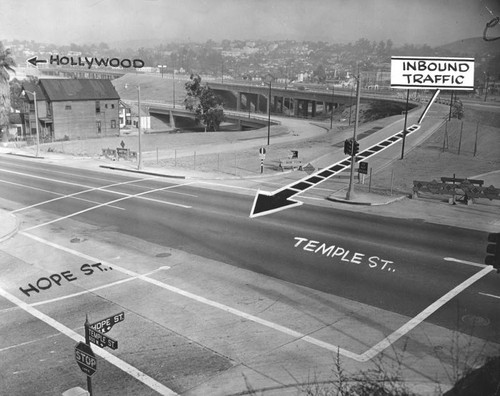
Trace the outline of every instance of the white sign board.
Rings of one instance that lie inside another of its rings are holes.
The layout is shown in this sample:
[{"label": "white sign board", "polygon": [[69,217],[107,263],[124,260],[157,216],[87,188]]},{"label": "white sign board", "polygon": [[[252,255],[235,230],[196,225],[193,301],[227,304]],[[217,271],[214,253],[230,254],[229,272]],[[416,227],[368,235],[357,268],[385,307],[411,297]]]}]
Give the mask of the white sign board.
[{"label": "white sign board", "polygon": [[391,88],[414,89],[439,89],[462,90],[474,90],[474,58],[429,57],[415,57],[393,56],[391,59]]}]

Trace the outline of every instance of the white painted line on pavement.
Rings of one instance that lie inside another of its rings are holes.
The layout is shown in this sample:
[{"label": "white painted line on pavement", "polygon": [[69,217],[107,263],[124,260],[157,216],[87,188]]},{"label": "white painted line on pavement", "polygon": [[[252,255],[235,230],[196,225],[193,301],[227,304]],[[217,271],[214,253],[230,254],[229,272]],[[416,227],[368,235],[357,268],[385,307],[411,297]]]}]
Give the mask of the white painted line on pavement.
[{"label": "white painted line on pavement", "polygon": [[[124,279],[103,285],[90,289],[80,292],[66,295],[48,300],[45,300],[30,304],[30,306],[37,306],[55,302],[79,296],[86,294],[92,293],[96,291],[111,287],[125,283],[131,281],[138,279],[138,277],[130,277],[125,279]],[[143,275],[141,276],[148,276],[161,270],[170,269],[168,266],[164,266]]]},{"label": "white painted line on pavement", "polygon": [[[55,179],[48,178],[11,171],[4,170],[0,169],[0,171],[21,175],[43,180],[64,184],[80,187],[86,188],[86,190],[80,191],[72,194],[62,195],[61,197],[31,205],[23,208],[18,209],[12,212],[13,213],[32,208],[59,200],[67,198],[76,196],[82,194],[95,191],[103,191],[122,195],[126,195],[128,194],[112,191],[107,188],[123,185],[129,184],[136,183],[140,180],[152,180],[158,177],[152,177],[152,178],[132,180],[124,182],[115,183],[108,185],[100,187],[94,187],[77,183],[68,182]],[[39,190],[46,191],[41,189]]]},{"label": "white painted line on pavement", "polygon": [[387,337],[362,354],[358,354],[339,347],[340,346],[325,342],[286,327],[244,312],[176,287],[148,277],[147,275],[142,275],[116,265],[52,242],[23,231],[20,234],[39,242],[82,258],[92,261],[101,263],[128,275],[193,300],[224,311],[247,320],[263,325],[272,329],[291,336],[297,340],[301,340],[333,352],[360,362],[366,362],[372,359],[380,353],[416,327],[431,315],[464,290],[493,270],[492,265],[484,268],[451,290]]},{"label": "white painted line on pavement", "polygon": [[358,361],[360,355],[349,351],[332,344],[327,343],[291,329],[247,313],[238,310],[217,302],[208,299],[181,289],[150,278],[146,275],[142,275],[111,263],[102,260],[61,245],[49,241],[34,235],[22,231],[20,234],[39,242],[52,247],[94,262],[99,262],[105,265],[128,275],[134,278],[137,278],[164,289],[204,304],[224,311],[253,322],[258,323],[270,328],[291,336],[299,340],[303,340],[309,343],[353,359]]},{"label": "white painted line on pavement", "polygon": [[487,265],[463,260],[458,259],[450,257],[445,257],[444,259],[445,261],[456,262],[463,264],[464,264],[481,268],[487,267]]},{"label": "white painted line on pavement", "polygon": [[[27,185],[12,182],[8,181],[0,180],[0,183],[4,183],[13,185],[34,190],[43,192],[60,196],[60,198],[58,198],[40,203],[27,207],[20,208],[10,212],[10,213],[14,213],[36,206],[61,199],[66,198],[72,198],[78,200],[95,204],[99,202],[76,197],[74,196],[81,193],[66,195],[59,193],[43,189]],[[126,209],[116,206],[109,205],[110,207],[121,210],[125,210]]]},{"label": "white painted line on pavement", "polygon": [[[122,194],[126,196],[121,198],[110,201],[106,203],[99,204],[89,208],[55,219],[35,226],[29,227],[23,231],[27,231],[42,227],[63,220],[103,207],[108,206],[111,204],[133,198],[139,198],[146,194],[152,193],[160,191],[178,187],[178,185],[172,185],[174,186],[169,186],[152,190],[150,190],[136,194]],[[190,206],[184,205],[166,201],[160,200],[150,199],[150,200],[173,206],[175,206],[187,209],[193,208]]]},{"label": "white painted line on pavement", "polygon": [[[115,183],[99,187],[94,187],[82,184],[69,182],[43,177],[17,172],[0,169],[0,171],[21,175],[43,180],[85,188],[85,190],[50,200],[42,202],[18,209],[12,212],[13,213],[39,206],[59,200],[76,196],[82,194],[95,191],[101,191],[113,194],[115,194],[127,197],[136,197],[136,198],[155,202],[176,205],[169,202],[142,196],[142,193],[136,194],[129,194],[109,189],[109,188],[128,184],[133,185],[143,181],[156,180],[162,180],[160,177],[156,176],[145,178],[131,180],[124,182]],[[195,183],[194,182],[185,183],[166,187],[162,190],[166,190],[170,188],[184,186],[188,186]],[[168,191],[168,192],[197,198],[196,195],[174,191]],[[152,189],[147,192],[155,192],[163,189]]]},{"label": "white painted line on pavement", "polygon": [[479,294],[490,297],[498,299],[500,299],[500,296],[490,294],[481,292],[477,293]]},{"label": "white painted line on pavement", "polygon": [[[93,176],[83,175],[80,173],[73,173],[60,171],[53,169],[43,169],[46,171],[51,173],[52,174],[60,174],[73,177],[77,176],[76,177],[88,179],[101,181],[110,182],[114,181],[114,180],[107,178],[97,177]],[[14,165],[18,168],[22,168],[26,170],[26,171],[35,170],[39,170],[41,169],[37,166],[30,166],[26,163],[21,164],[23,165],[18,164]],[[94,170],[88,169],[94,172],[96,171]]]},{"label": "white painted line on pavement", "polygon": [[[98,355],[106,360],[145,385],[162,395],[168,396],[171,395],[177,395],[174,391],[165,386],[146,374],[112,354],[101,348],[94,348],[93,350],[96,355]],[[9,293],[0,287],[0,295],[33,316],[70,338],[77,342],[85,342],[85,338],[69,328]]]},{"label": "white painted line on pavement", "polygon": [[488,266],[467,279],[425,309],[409,321],[373,347],[361,355],[360,361],[368,361],[394,343],[417,326],[444,305],[460,293],[485,276],[494,269],[492,266]]},{"label": "white painted line on pavement", "polygon": [[[2,348],[1,350],[0,348],[0,353],[7,350],[28,345],[42,341],[44,341],[50,338],[52,338],[60,335],[60,333],[56,333],[58,334],[54,334],[44,337],[45,338],[36,339],[21,343]],[[20,308],[16,306],[15,308],[17,309],[21,309]]]},{"label": "white painted line on pavement", "polygon": [[236,186],[229,184],[220,183],[204,181],[197,181],[192,183],[193,184],[199,184],[203,185],[214,186],[225,187],[229,189],[234,189],[250,191],[250,192],[255,193],[256,189],[254,188],[250,188],[246,187]]}]

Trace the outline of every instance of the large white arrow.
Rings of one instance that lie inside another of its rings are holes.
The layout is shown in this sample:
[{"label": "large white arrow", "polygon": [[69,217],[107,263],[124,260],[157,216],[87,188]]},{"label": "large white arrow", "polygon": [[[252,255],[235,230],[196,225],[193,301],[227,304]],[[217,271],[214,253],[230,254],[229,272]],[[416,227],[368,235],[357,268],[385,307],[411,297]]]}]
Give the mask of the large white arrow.
[{"label": "large white arrow", "polygon": [[[291,199],[291,198],[312,188],[350,167],[351,165],[351,157],[346,158],[297,181],[273,192],[257,191],[250,214],[250,218],[262,216],[296,206],[302,205],[302,202]],[[355,156],[355,163],[361,161],[365,160],[375,155],[400,141],[405,135],[404,131],[400,131],[392,136],[376,144],[361,152]],[[418,130],[424,118],[441,90],[436,89],[420,117],[417,124],[412,125],[406,129],[406,136]]]},{"label": "large white arrow", "polygon": [[[302,193],[314,187],[350,167],[351,165],[351,156],[320,170],[293,183],[283,187],[273,192],[258,191],[254,200],[250,215],[251,218],[265,215],[303,204],[302,202],[291,199],[295,195]],[[404,131],[401,131],[388,138],[364,150],[355,156],[355,163],[365,160],[377,154],[400,141],[404,136]],[[406,137],[420,128],[420,124],[415,124],[407,128]]]}]

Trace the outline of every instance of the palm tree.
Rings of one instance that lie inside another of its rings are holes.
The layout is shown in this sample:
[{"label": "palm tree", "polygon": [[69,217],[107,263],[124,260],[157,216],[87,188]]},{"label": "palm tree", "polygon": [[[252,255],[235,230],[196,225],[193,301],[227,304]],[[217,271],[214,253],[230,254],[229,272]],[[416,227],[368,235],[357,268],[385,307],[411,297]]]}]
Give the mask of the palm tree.
[{"label": "palm tree", "polygon": [[0,133],[7,129],[9,124],[10,102],[10,95],[9,76],[8,71],[16,71],[12,68],[15,66],[15,62],[11,55],[11,52],[9,48],[4,48],[2,42],[0,42]]}]

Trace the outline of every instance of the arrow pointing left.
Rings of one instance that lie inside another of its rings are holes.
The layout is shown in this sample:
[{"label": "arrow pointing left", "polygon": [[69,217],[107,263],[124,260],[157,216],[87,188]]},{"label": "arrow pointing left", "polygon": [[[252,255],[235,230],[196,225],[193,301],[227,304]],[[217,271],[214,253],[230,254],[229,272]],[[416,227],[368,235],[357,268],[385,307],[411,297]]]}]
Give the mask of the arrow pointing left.
[{"label": "arrow pointing left", "polygon": [[47,60],[41,60],[43,59],[38,60],[36,55],[34,57],[27,59],[27,63],[28,62],[31,64],[36,67],[38,63],[47,63]]}]

